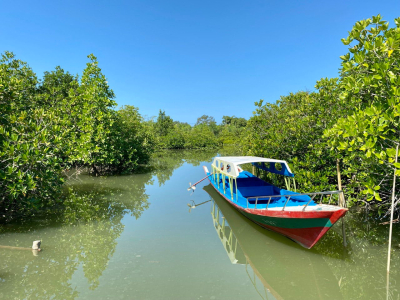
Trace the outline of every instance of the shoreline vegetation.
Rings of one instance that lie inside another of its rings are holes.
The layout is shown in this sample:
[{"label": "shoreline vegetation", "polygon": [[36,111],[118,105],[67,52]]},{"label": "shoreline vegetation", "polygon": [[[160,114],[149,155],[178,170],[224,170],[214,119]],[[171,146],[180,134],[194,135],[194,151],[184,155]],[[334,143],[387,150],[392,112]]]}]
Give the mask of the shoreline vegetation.
[{"label": "shoreline vegetation", "polygon": [[94,176],[136,173],[147,164],[155,151],[163,149],[215,149],[224,144],[237,142],[247,123],[246,119],[224,116],[222,124],[217,125],[213,117],[206,116],[199,117],[195,126],[174,121],[161,110],[157,118],[146,120],[141,116],[137,107],[127,105],[116,109],[115,96],[100,68],[96,57],[92,54],[88,56],[89,61],[81,76],[74,76],[57,66],[53,71],[44,73],[43,79],[39,79],[27,63],[17,59],[12,52],[4,52],[0,60],[0,221],[2,223],[37,213],[71,205],[71,199],[78,201],[74,190],[66,193],[64,189],[68,171],[72,169],[85,170]]},{"label": "shoreline vegetation", "polygon": [[70,188],[65,193],[66,171],[73,169],[86,169],[92,175],[97,176],[134,173],[139,171],[164,149],[216,149],[233,144],[242,154],[275,158],[287,160],[296,175],[299,191],[337,190],[336,166],[339,161],[344,192],[349,206],[365,206],[382,218],[389,214],[393,172],[400,176],[400,163],[395,163],[396,147],[400,141],[400,19],[396,19],[394,28],[379,15],[356,23],[342,43],[350,48],[342,57],[338,78],[324,78],[318,81],[313,92],[301,91],[284,96],[274,103],[257,102],[253,116],[248,119],[225,115],[219,125],[212,116],[202,115],[194,126],[174,120],[160,109],[158,116],[148,120],[141,116],[137,107],[128,105],[116,109],[115,95],[101,71],[96,57],[92,53],[81,76],[73,75],[59,67],[46,73],[40,80],[27,63],[17,59],[12,52],[3,52],[0,61],[0,224],[58,207],[69,209],[78,203],[85,203],[85,198]]}]

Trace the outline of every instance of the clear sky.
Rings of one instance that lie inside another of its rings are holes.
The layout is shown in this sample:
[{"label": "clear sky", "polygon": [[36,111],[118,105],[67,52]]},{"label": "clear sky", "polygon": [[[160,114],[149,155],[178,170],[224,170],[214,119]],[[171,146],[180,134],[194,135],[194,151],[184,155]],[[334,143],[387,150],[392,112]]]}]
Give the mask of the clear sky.
[{"label": "clear sky", "polygon": [[249,118],[254,110],[254,102],[260,99],[273,103],[282,95],[301,90],[313,90],[316,81],[323,77],[336,77],[340,66],[339,56],[345,54],[348,49],[339,40],[345,37],[356,21],[370,17],[379,13],[394,27],[394,18],[400,17],[400,0],[376,1],[365,0],[349,1],[275,1],[269,0],[225,1],[196,0],[114,1],[4,1],[0,4],[0,52],[13,51],[19,59],[27,61],[39,77],[59,65],[65,70],[75,74],[81,74],[87,61],[86,56],[91,53],[97,56],[102,70],[115,93],[118,105],[135,105],[144,117],[157,116],[160,108],[175,120],[194,124],[197,118],[204,114],[213,116],[219,124],[223,115]]}]

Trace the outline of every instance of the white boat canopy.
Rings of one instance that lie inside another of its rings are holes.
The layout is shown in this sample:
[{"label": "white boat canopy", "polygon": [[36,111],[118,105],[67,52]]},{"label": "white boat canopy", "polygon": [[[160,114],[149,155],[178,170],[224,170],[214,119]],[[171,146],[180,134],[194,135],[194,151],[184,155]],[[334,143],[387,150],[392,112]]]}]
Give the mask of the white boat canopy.
[{"label": "white boat canopy", "polygon": [[294,177],[294,175],[291,171],[286,161],[267,158],[258,157],[250,156],[227,156],[223,157],[215,157],[212,166],[214,170],[230,177],[236,178],[242,170],[238,165],[250,163],[258,168],[265,170],[269,172],[286,176],[290,177]]}]

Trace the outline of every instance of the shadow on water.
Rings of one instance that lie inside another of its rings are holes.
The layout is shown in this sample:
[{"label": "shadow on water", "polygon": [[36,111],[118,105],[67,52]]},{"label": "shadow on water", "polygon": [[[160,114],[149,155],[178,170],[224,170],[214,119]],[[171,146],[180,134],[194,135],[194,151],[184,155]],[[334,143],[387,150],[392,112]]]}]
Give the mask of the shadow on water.
[{"label": "shadow on water", "polygon": [[89,285],[89,289],[94,290],[99,284],[99,279],[115,251],[117,244],[117,239],[125,229],[121,219],[127,214],[139,218],[144,210],[149,207],[148,196],[145,192],[145,184],[151,184],[152,174],[137,176],[125,176],[123,181],[116,177],[104,178],[95,178],[88,176],[82,176],[70,182],[66,191],[69,195],[66,207],[62,210],[25,221],[21,224],[10,224],[4,227],[0,240],[0,244],[24,247],[29,247],[33,240],[41,239],[43,251],[34,255],[30,250],[22,250],[0,249],[0,299],[75,299],[79,294],[70,284],[72,276],[79,270],[83,273]]},{"label": "shadow on water", "polygon": [[[213,189],[212,185],[208,185],[203,188],[210,196],[213,202],[211,210],[214,226],[231,262],[235,264],[243,264],[250,279],[258,293],[262,299],[386,299],[386,260],[387,250],[386,246],[387,238],[386,229],[378,226],[372,226],[366,231],[363,227],[366,223],[362,218],[362,213],[352,213],[346,219],[350,244],[347,248],[343,247],[340,227],[330,231],[315,247],[309,251],[279,234],[264,229],[247,219],[237,211]],[[392,264],[392,269],[388,299],[400,299],[398,286],[399,280],[399,251],[395,249]],[[397,244],[399,240],[397,235]]]}]

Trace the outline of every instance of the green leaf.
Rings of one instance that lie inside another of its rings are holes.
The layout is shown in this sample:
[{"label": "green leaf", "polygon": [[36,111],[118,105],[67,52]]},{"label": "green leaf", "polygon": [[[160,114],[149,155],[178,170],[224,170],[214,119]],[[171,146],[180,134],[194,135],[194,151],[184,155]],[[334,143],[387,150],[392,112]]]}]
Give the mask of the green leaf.
[{"label": "green leaf", "polygon": [[389,157],[395,157],[396,153],[396,149],[392,148],[388,148],[387,150],[386,148],[386,152]]},{"label": "green leaf", "polygon": [[379,193],[374,193],[375,199],[378,201],[382,201],[381,197],[380,197]]}]

